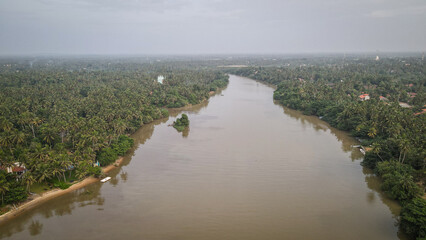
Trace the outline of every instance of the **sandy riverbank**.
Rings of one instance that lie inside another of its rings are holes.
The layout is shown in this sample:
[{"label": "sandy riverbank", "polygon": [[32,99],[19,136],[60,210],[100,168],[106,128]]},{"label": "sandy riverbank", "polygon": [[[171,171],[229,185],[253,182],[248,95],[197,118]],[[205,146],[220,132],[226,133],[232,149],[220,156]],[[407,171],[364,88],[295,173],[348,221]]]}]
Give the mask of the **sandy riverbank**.
[{"label": "sandy riverbank", "polygon": [[[23,213],[28,210],[41,204],[51,199],[61,196],[65,194],[82,188],[90,184],[100,181],[100,179],[92,177],[88,177],[79,182],[74,184],[67,189],[56,189],[50,190],[45,192],[40,195],[35,195],[30,199],[18,205],[17,208],[11,210],[0,216],[0,224],[1,224]],[[183,107],[168,109],[171,116],[176,115],[181,112],[192,108],[193,106],[191,103]],[[106,173],[120,166],[124,158],[121,157],[112,164],[108,166],[102,168],[103,172]],[[209,92],[209,96],[220,94],[226,87]],[[209,97],[200,103],[194,106],[203,105],[208,103]]]},{"label": "sandy riverbank", "polygon": [[[93,177],[88,177],[79,182],[74,184],[68,188],[63,190],[61,189],[55,189],[45,192],[40,195],[36,195],[31,199],[24,202],[18,205],[17,208],[13,209],[6,213],[0,216],[0,224],[23,213],[24,212],[45,202],[51,199],[61,196],[65,194],[84,187],[90,184],[100,181],[100,179]],[[105,174],[116,168],[120,166],[123,160],[123,157],[121,157],[112,164],[103,168],[102,169]]]}]

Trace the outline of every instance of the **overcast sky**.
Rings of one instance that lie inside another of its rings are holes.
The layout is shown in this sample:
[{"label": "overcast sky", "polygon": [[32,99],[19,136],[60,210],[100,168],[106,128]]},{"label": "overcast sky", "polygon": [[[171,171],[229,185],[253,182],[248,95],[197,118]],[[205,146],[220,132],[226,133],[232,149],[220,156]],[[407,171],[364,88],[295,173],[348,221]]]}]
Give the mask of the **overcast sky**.
[{"label": "overcast sky", "polygon": [[0,0],[0,55],[21,54],[178,54],[269,53],[316,53],[327,52],[426,51],[426,0]]}]

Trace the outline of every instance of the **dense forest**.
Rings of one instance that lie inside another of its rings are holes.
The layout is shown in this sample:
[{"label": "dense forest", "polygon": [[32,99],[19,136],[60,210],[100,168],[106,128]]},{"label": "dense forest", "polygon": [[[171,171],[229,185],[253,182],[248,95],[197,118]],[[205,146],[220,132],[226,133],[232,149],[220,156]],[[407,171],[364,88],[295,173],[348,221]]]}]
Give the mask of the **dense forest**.
[{"label": "dense forest", "polygon": [[228,72],[277,85],[273,98],[283,105],[301,111],[306,114],[318,116],[338,129],[348,131],[360,140],[366,151],[364,160],[362,164],[374,170],[383,180],[382,188],[390,197],[399,201],[403,207],[401,212],[400,225],[405,232],[420,239],[426,237],[426,202],[424,198],[426,174],[426,104],[425,88],[426,82],[426,72],[425,61],[420,58],[412,57],[408,58],[387,58],[376,61],[372,59],[328,59],[321,61],[298,60],[293,62],[289,61],[283,66],[249,66],[241,68],[229,68]]},{"label": "dense forest", "polygon": [[[182,107],[189,104],[196,104],[208,98],[210,92],[227,85],[228,76],[218,71],[205,69],[185,68],[173,63],[164,64],[160,61],[127,58],[123,59],[117,58],[108,59],[102,58],[74,58],[8,59],[0,59],[0,191],[1,199],[0,206],[19,202],[25,200],[28,192],[41,185],[44,190],[54,187],[66,188],[74,181],[90,175],[98,176],[102,174],[100,166],[109,165],[133,146],[133,140],[127,136],[145,124],[159,118],[168,117],[168,108]],[[160,75],[164,80],[158,81]]]},{"label": "dense forest", "polygon": [[[359,139],[365,153],[363,165],[372,169],[383,179],[382,189],[391,198],[398,200],[402,206],[400,224],[402,230],[412,236],[420,239],[426,237],[426,201],[424,196],[426,181],[426,98],[425,94],[426,76],[425,60],[418,56],[385,56],[376,61],[374,56],[244,56],[150,57],[102,58],[98,57],[60,58],[0,58],[0,169],[0,181],[1,207],[23,201],[40,186],[44,189],[53,187],[66,188],[74,181],[90,175],[102,176],[101,166],[109,165],[125,153],[133,144],[130,134],[143,125],[157,119],[168,116],[167,108],[175,108],[197,103],[209,97],[209,93],[227,85],[228,77],[225,73],[230,73],[263,81],[277,86],[273,98],[284,106],[299,110],[308,115],[315,115],[328,122],[334,127],[347,131]],[[6,169],[17,169],[16,173],[7,173]]]}]

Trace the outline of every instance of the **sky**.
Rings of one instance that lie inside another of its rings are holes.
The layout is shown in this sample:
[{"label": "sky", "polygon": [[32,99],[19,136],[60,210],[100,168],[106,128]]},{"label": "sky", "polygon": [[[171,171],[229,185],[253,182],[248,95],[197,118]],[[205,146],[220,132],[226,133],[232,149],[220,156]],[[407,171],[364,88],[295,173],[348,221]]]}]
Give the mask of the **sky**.
[{"label": "sky", "polygon": [[268,54],[370,52],[419,52],[426,51],[426,0],[0,0],[0,55],[53,54],[103,54],[107,55],[122,54]]}]

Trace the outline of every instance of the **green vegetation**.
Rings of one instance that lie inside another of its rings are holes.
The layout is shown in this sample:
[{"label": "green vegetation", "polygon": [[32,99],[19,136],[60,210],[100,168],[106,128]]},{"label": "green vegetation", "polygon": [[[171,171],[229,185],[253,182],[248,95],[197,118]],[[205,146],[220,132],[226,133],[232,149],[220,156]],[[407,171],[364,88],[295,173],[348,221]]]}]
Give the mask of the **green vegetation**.
[{"label": "green vegetation", "polygon": [[16,180],[16,178],[13,174],[7,173],[4,171],[0,171],[0,184],[1,206],[9,204],[14,204],[14,203],[23,201],[27,199],[27,193],[25,188],[20,180]]},{"label": "green vegetation", "polygon": [[426,200],[421,198],[414,198],[412,201],[405,205],[403,207],[401,211],[401,220],[400,225],[403,230],[408,234],[419,239],[426,239]]},{"label": "green vegetation", "polygon": [[177,132],[182,132],[185,128],[189,126],[189,120],[187,115],[186,114],[182,114],[181,118],[177,118],[175,122],[174,120],[173,127],[179,131]]},{"label": "green vegetation", "polygon": [[70,187],[71,185],[71,184],[64,182],[56,180],[54,180],[54,184],[53,185],[55,188],[66,189]]},{"label": "green vegetation", "polygon": [[378,163],[376,167],[376,172],[383,180],[382,188],[391,198],[396,199],[404,203],[407,201],[409,201],[418,196],[422,193],[420,188],[413,180],[413,175],[412,177],[413,169],[411,166],[395,161],[384,161]]},{"label": "green vegetation", "polygon": [[[426,114],[421,114],[422,109],[426,108],[425,88],[426,80],[425,74],[426,70],[424,61],[417,57],[401,58],[395,57],[377,61],[366,59],[340,59],[336,58],[322,59],[311,59],[286,60],[284,66],[274,66],[264,67],[259,66],[228,70],[228,72],[278,85],[273,98],[283,105],[301,111],[305,114],[318,116],[335,127],[349,132],[360,139],[363,145],[372,148],[365,155],[363,165],[373,169],[383,180],[382,188],[389,197],[400,201],[404,209],[401,218],[401,228],[407,232],[419,238],[424,237],[424,228],[419,227],[426,222],[424,210],[418,210],[420,205],[425,203],[419,197],[424,195],[426,171]],[[412,108],[404,108],[400,106],[400,102],[408,103]],[[371,99],[361,98],[366,93]]]},{"label": "green vegetation", "polygon": [[122,156],[132,147],[134,142],[133,139],[125,135],[121,135],[117,140],[112,142],[110,146],[111,147],[106,147],[101,150],[97,156],[96,159],[100,164],[102,166],[106,166],[114,162],[118,157],[118,156]]},{"label": "green vegetation", "polygon": [[[133,145],[133,140],[127,136],[145,124],[159,118],[168,117],[167,107],[182,107],[188,104],[196,104],[209,97],[209,90],[227,85],[228,79],[227,75],[218,71],[207,69],[199,69],[197,65],[189,67],[178,61],[156,61],[152,59],[88,58],[39,58],[35,60],[27,58],[0,58],[0,172],[4,172],[9,167],[25,166],[27,171],[19,175],[15,173],[5,178],[0,190],[5,204],[15,203],[25,199],[18,194],[24,188],[25,197],[33,184],[39,184],[50,187],[67,188],[70,182],[91,175],[100,176],[102,172],[100,167],[93,166],[98,161],[102,167],[108,165],[127,152]],[[156,81],[158,75],[164,75],[165,79],[162,84]]]},{"label": "green vegetation", "polygon": [[47,182],[43,182],[41,183],[35,183],[30,186],[29,187],[29,192],[36,193],[36,194],[40,194],[50,189],[50,187]]}]

